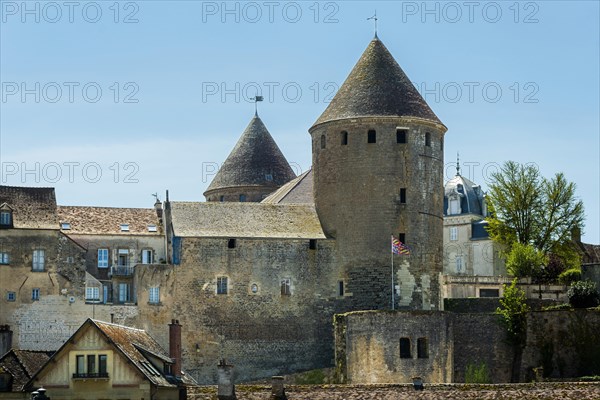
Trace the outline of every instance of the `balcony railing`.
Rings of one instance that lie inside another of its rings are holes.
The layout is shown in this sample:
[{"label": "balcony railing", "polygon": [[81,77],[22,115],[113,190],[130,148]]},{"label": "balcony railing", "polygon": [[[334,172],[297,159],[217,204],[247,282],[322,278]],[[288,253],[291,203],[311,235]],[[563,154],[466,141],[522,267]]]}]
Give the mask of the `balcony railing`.
[{"label": "balcony railing", "polygon": [[103,373],[73,373],[73,379],[108,379],[109,377],[108,371]]},{"label": "balcony railing", "polygon": [[134,272],[134,268],[133,266],[113,265],[110,270],[110,275],[113,276],[132,276]]}]

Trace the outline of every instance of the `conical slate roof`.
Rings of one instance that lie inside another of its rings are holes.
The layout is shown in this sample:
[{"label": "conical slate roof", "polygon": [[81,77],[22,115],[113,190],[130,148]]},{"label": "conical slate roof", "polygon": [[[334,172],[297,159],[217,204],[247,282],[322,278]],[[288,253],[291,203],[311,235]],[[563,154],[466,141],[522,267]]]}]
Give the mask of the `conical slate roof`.
[{"label": "conical slate roof", "polygon": [[374,38],[370,43],[349,75],[338,91],[329,105],[313,126],[329,121],[350,118],[370,116],[400,116],[417,117],[430,120],[437,123],[441,122],[422,97],[385,46],[378,38]]},{"label": "conical slate roof", "polygon": [[252,119],[235,146],[225,161],[206,191],[205,194],[213,190],[241,186],[270,186],[277,188],[296,177],[289,164],[260,118],[256,114]]}]

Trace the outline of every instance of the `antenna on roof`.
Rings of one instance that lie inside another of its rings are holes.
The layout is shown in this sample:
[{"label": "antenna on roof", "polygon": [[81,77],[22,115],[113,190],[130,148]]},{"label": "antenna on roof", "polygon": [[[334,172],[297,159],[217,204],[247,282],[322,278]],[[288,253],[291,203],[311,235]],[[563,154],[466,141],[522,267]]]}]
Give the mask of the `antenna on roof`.
[{"label": "antenna on roof", "polygon": [[377,33],[377,21],[378,19],[376,13],[376,9],[375,12],[374,16],[366,19],[369,20],[374,20],[375,35],[373,36],[376,38],[378,38]]},{"label": "antenna on roof", "polygon": [[160,202],[159,198],[158,193],[153,193],[155,194],[151,194],[154,198],[155,196],[155,202]]},{"label": "antenna on roof", "polygon": [[456,175],[459,176],[460,176],[460,165],[459,156],[459,152],[457,152],[457,156],[456,171]]},{"label": "antenna on roof", "polygon": [[258,102],[262,102],[264,100],[263,96],[256,96],[254,97],[255,109],[255,116],[258,116],[257,109],[257,104]]}]

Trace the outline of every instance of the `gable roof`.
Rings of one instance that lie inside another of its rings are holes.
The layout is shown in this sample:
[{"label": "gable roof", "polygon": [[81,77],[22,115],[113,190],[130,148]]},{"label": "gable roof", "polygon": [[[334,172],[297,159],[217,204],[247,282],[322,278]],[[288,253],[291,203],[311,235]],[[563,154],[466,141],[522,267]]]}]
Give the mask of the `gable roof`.
[{"label": "gable roof", "polygon": [[312,169],[309,169],[271,194],[264,199],[261,203],[266,204],[314,204],[313,185],[313,178]]},{"label": "gable roof", "polygon": [[273,238],[298,239],[325,239],[324,234],[314,206],[295,204],[232,203],[208,202],[203,203],[195,202],[171,202],[172,224],[175,236],[184,237]]},{"label": "gable roof", "polygon": [[[54,358],[59,356],[64,348],[70,343],[72,339],[81,333],[86,329],[94,328],[99,330],[108,340],[111,345],[115,347],[120,354],[129,360],[132,365],[149,381],[156,386],[167,387],[178,387],[177,383],[174,377],[165,375],[162,369],[153,367],[149,360],[144,353],[144,351],[166,362],[166,360],[172,361],[167,352],[162,348],[158,342],[144,330],[91,319],[89,317],[69,339],[61,347],[29,380],[28,385],[33,383],[38,374],[49,366]],[[195,385],[196,383],[191,377],[182,372],[182,383],[186,385]]]},{"label": "gable roof", "polygon": [[212,191],[232,187],[263,186],[276,188],[296,177],[292,169],[261,119],[255,114],[233,149],[217,173],[205,192],[205,196]]},{"label": "gable roof", "polygon": [[[162,231],[155,208],[122,208],[102,207],[80,206],[57,206],[58,216],[61,223],[70,223],[70,229],[60,229],[66,234],[94,234],[117,235],[143,235],[160,236]],[[120,224],[125,224],[129,225],[129,231],[121,231]],[[156,226],[156,231],[151,233],[148,229],[149,224]]]},{"label": "gable roof", "polygon": [[22,391],[29,380],[50,358],[53,352],[35,351],[12,349],[1,357],[0,358],[0,370],[4,370],[13,377],[12,390],[14,392]]},{"label": "gable roof", "polygon": [[54,188],[18,187],[0,185],[0,204],[10,208],[13,213],[12,218],[13,228],[30,229],[59,229],[58,223],[56,199]]},{"label": "gable roof", "polygon": [[329,121],[352,118],[374,116],[417,117],[443,125],[411,82],[384,44],[376,37],[370,43],[326,109],[313,125],[312,130],[315,126]]}]

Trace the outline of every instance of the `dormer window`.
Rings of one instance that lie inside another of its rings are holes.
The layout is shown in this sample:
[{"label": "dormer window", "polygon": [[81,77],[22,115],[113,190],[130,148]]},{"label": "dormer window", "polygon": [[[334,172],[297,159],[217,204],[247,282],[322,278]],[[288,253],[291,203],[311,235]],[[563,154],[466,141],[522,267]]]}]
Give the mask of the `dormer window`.
[{"label": "dormer window", "polygon": [[121,232],[128,232],[129,230],[129,224],[120,224],[120,228]]},{"label": "dormer window", "polygon": [[457,215],[461,213],[460,201],[460,197],[458,196],[453,196],[448,199],[448,207],[447,214],[450,215]]},{"label": "dormer window", "polygon": [[148,232],[157,232],[157,226],[153,224],[151,224],[147,226]]},{"label": "dormer window", "polygon": [[265,180],[268,181],[273,181],[273,175],[271,174],[265,174]]},{"label": "dormer window", "polygon": [[71,228],[71,227],[70,223],[66,222],[62,222],[61,225],[61,229],[64,230],[70,230]]},{"label": "dormer window", "polygon": [[11,227],[12,225],[12,211],[6,210],[2,210],[4,211],[0,211],[0,226],[5,227]]}]

